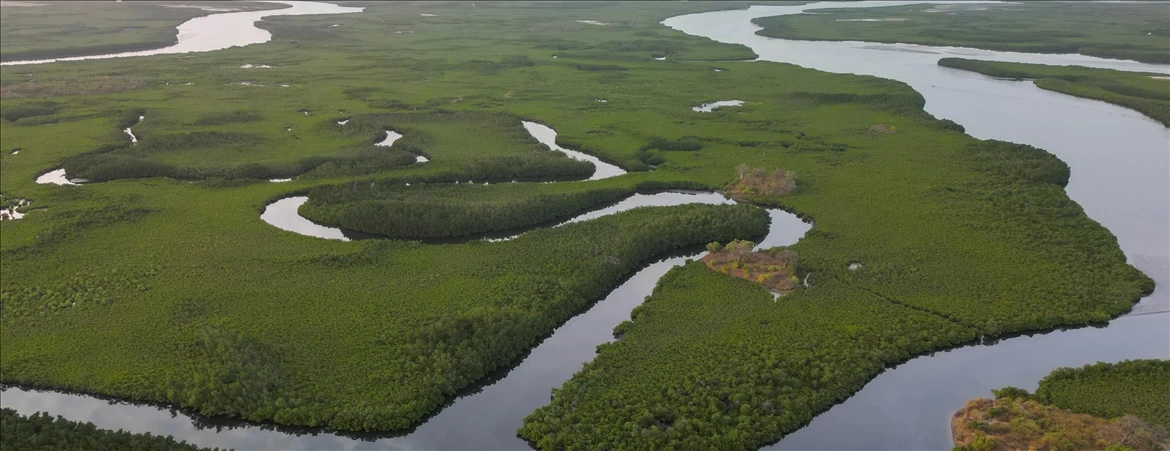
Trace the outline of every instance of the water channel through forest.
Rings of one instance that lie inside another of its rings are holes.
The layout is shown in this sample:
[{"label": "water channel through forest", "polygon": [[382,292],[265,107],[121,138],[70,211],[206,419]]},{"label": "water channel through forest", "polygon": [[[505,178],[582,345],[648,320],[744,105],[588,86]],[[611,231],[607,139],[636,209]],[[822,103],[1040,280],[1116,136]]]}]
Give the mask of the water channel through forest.
[{"label": "water channel through forest", "polygon": [[[1004,61],[1097,67],[1170,74],[1170,67],[1073,55],[1049,55],[896,44],[794,41],[757,36],[751,18],[791,14],[815,8],[882,6],[923,2],[869,2],[861,4],[818,3],[796,6],[771,6],[685,15],[668,19],[662,23],[686,33],[750,47],[764,60],[784,62],[830,72],[874,75],[907,83],[925,97],[927,112],[963,125],[971,136],[1028,144],[1048,150],[1072,167],[1067,193],[1092,217],[1114,233],[1131,263],[1151,276],[1159,286],[1128,314],[1103,325],[1003,339],[920,356],[881,374],[852,397],[767,449],[950,449],[949,416],[969,398],[989,395],[989,389],[1011,385],[1033,390],[1042,377],[1056,367],[1137,358],[1170,358],[1170,210],[1170,129],[1130,109],[1039,89],[1030,82],[1001,80],[935,65],[938,59],[949,56]],[[690,249],[646,265],[585,312],[566,322],[518,363],[465,392],[412,431],[391,437],[280,428],[218,419],[196,418],[161,407],[112,402],[90,396],[8,387],[0,397],[0,405],[26,414],[41,410],[107,428],[167,435],[201,446],[246,449],[512,449],[528,447],[514,435],[524,416],[548,401],[551,392],[593,357],[595,346],[612,339],[612,327],[625,320],[667,270],[700,252]],[[259,12],[215,14],[180,24],[179,47],[192,25],[237,30],[223,36],[240,36],[239,42],[219,41],[189,50],[157,51],[153,54],[211,50],[268,41],[248,29],[256,19],[290,9]],[[688,202],[729,203],[713,193],[669,192],[639,195],[571,220],[582,220],[642,205],[675,205]],[[764,247],[795,243],[811,227],[790,214],[775,209]],[[354,12],[358,9],[298,2],[287,2],[312,13]],[[300,198],[285,198],[280,213],[294,221]],[[606,165],[598,159],[595,179],[621,174]],[[533,122],[523,125],[539,139],[553,131]],[[347,239],[343,232],[333,228],[325,238]],[[218,23],[216,17],[234,15],[233,19]],[[663,60],[662,64],[693,64]]]}]

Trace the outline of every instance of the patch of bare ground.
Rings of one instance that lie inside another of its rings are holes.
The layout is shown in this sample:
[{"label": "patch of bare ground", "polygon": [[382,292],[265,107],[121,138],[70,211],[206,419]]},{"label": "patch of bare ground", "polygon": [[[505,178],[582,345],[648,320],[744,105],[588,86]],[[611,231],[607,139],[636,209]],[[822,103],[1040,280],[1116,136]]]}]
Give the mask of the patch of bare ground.
[{"label": "patch of bare ground", "polygon": [[72,80],[56,80],[46,81],[30,80],[0,83],[0,99],[10,99],[33,98],[80,95],[90,95],[125,91],[135,89],[145,85],[145,81],[126,77],[96,76]]},{"label": "patch of bare ground", "polygon": [[735,240],[724,246],[716,242],[710,243],[706,249],[710,252],[699,260],[713,270],[762,285],[774,292],[785,293],[792,291],[798,286],[799,281],[795,275],[798,259],[795,251],[782,249],[771,249],[754,253],[755,242],[741,240]]},{"label": "patch of bare ground", "polygon": [[952,417],[951,426],[956,451],[1040,450],[1051,450],[1170,451],[1170,436],[1163,427],[1151,425],[1132,415],[1112,420],[1044,405],[1029,399],[1002,398],[997,400],[978,398],[970,401]]},{"label": "patch of bare ground", "polygon": [[882,124],[878,124],[870,127],[869,126],[869,130],[880,133],[889,134],[893,134],[897,133],[896,127],[892,126],[887,126]]},{"label": "patch of bare ground", "polygon": [[769,173],[763,168],[750,169],[745,163],[736,167],[738,178],[730,183],[725,187],[725,191],[730,197],[738,199],[752,197],[773,197],[787,195],[796,189],[795,172],[777,169]]}]

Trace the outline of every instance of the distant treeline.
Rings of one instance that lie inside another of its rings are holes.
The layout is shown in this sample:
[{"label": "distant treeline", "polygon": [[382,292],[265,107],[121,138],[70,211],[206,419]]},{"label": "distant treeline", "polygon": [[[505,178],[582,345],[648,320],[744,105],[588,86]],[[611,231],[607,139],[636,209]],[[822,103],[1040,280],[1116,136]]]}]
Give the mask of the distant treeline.
[{"label": "distant treeline", "polygon": [[1150,423],[1170,429],[1170,359],[1153,360],[1128,360],[1117,363],[1100,362],[1077,368],[1059,368],[1041,380],[1034,398],[1043,403],[1079,412],[1107,418],[1117,418],[1130,413]]},{"label": "distant treeline", "polygon": [[976,72],[993,77],[1019,79],[1033,79],[1037,87],[1070,95],[1103,101],[1136,110],[1170,127],[1170,79],[1155,79],[1152,74],[1137,73],[1073,66],[1050,66],[1033,64],[980,61],[958,58],[942,58],[937,65]]},{"label": "distant treeline", "polygon": [[62,450],[85,451],[109,451],[114,450],[137,451],[197,451],[206,450],[168,436],[157,436],[149,433],[139,434],[118,430],[99,429],[91,422],[84,423],[67,420],[59,416],[55,418],[44,412],[38,412],[28,416],[24,416],[9,408],[2,408],[0,412],[0,449],[18,451],[57,451]]}]

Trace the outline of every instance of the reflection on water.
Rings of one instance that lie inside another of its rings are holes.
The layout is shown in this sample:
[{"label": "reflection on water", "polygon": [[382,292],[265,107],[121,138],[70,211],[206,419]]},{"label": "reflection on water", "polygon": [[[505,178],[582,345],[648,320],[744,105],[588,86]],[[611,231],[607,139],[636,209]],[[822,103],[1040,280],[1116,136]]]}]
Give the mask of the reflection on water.
[{"label": "reflection on water", "polygon": [[[443,244],[464,243],[477,240],[485,240],[494,242],[511,240],[529,231],[560,226],[566,224],[590,220],[640,207],[657,206],[673,206],[697,203],[715,205],[733,204],[733,201],[719,194],[708,192],[682,191],[664,191],[653,193],[636,193],[622,200],[569,218],[553,220],[523,228],[448,238],[436,238],[414,239],[429,244]],[[292,196],[269,204],[261,215],[262,220],[280,229],[318,238],[346,240],[377,239],[389,239],[383,236],[318,224],[300,215],[297,211],[300,206],[309,200],[307,196]],[[780,232],[770,234],[760,246],[773,247],[789,241],[796,241],[785,230],[798,231],[800,237],[811,226],[789,213],[777,209],[769,211],[774,224]]]},{"label": "reflection on water", "polygon": [[740,100],[724,100],[707,103],[705,103],[692,107],[692,110],[696,112],[712,112],[718,108],[725,107],[741,106],[745,103]]},{"label": "reflection on water", "polygon": [[605,162],[594,156],[578,151],[568,149],[561,147],[556,144],[556,137],[557,133],[551,128],[545,125],[539,123],[527,121],[523,121],[523,126],[533,137],[553,150],[561,152],[576,160],[592,162],[596,169],[589,180],[595,180],[607,178],[625,174],[626,171],[615,165]]},{"label": "reflection on water", "polygon": [[[949,47],[853,42],[792,41],[758,36],[750,18],[799,13],[806,8],[879,6],[920,2],[857,2],[750,8],[673,17],[663,23],[670,27],[721,42],[746,44],[764,60],[785,62],[831,72],[873,75],[905,82],[924,96],[928,113],[960,123],[971,136],[1030,144],[1050,151],[1071,166],[1072,176],[1066,191],[1094,219],[1114,233],[1132,264],[1156,280],[1158,289],[1135,307],[1134,313],[1170,310],[1170,241],[1170,152],[1170,130],[1130,109],[1035,88],[1032,83],[992,79],[976,73],[937,66],[938,59],[948,56],[987,60],[1096,67],[1169,74],[1170,67],[1076,55],[1032,54]],[[882,374],[853,397],[814,419],[811,424],[780,441],[773,449],[813,450],[818,449],[948,449],[952,446],[949,434],[949,416],[969,398],[990,395],[989,389],[1010,385],[1034,389],[1039,380],[1056,367],[1138,358],[1170,358],[1170,315],[1162,313],[1118,318],[1103,328],[1086,328],[1004,340],[991,346],[972,346],[916,358]]]},{"label": "reflection on water", "polygon": [[35,60],[11,61],[0,63],[0,65],[17,65],[113,58],[212,51],[267,42],[272,38],[271,32],[253,25],[264,17],[294,15],[356,13],[365,9],[361,7],[344,7],[327,3],[299,1],[271,0],[271,2],[289,5],[289,8],[261,11],[229,12],[194,18],[178,25],[177,43],[171,46],[158,49],[110,54]]},{"label": "reflection on water", "polygon": [[[595,355],[596,346],[611,340],[613,327],[630,317],[630,312],[650,294],[659,278],[671,268],[701,254],[701,248],[688,248],[643,267],[587,311],[574,317],[558,328],[513,367],[499,372],[477,386],[466,390],[436,414],[415,429],[395,437],[333,433],[315,430],[277,428],[217,419],[192,418],[181,412],[158,407],[110,402],[89,396],[9,388],[0,397],[0,404],[26,414],[42,410],[78,421],[90,421],[103,428],[168,435],[200,446],[242,449],[311,449],[506,450],[527,449],[527,444],[515,436],[524,416],[549,401],[552,389],[561,385]],[[663,206],[690,203],[729,204],[733,202],[718,194],[702,192],[663,192],[654,194],[638,194],[615,205],[580,215],[566,222],[582,221],[642,206]],[[793,215],[777,209],[768,211],[772,219],[769,234],[760,244],[767,247],[794,244],[812,227]],[[273,207],[280,203],[281,216],[293,214],[306,197],[290,197],[271,204],[264,214],[270,216]]]},{"label": "reflection on water", "polygon": [[43,174],[39,176],[34,181],[39,184],[73,185],[77,185],[79,183],[75,183],[68,178],[63,167]]},{"label": "reflection on water", "polygon": [[[941,55],[958,54],[973,58],[1105,66],[1130,70],[1165,70],[1159,67],[1070,55],[1034,55],[941,47],[893,46],[910,51],[894,52],[865,48],[869,44],[786,41],[755,36],[749,18],[800,11],[805,6],[756,8],[677,17],[665,21],[669,26],[724,42],[743,42],[767,60],[785,61],[829,71],[872,74],[907,82],[926,97],[928,112],[963,123],[973,136],[1022,142],[1049,149],[1074,168],[1068,191],[1089,214],[1114,232],[1133,264],[1157,279],[1158,289],[1137,308],[1150,312],[1166,310],[1170,270],[1166,241],[1169,235],[1166,147],[1170,136],[1161,125],[1119,107],[1038,90],[1029,83],[1000,81],[934,65]],[[27,414],[39,410],[108,428],[168,435],[203,446],[253,449],[516,449],[528,446],[513,435],[524,416],[548,401],[551,388],[558,387],[594,355],[595,346],[611,339],[612,328],[627,318],[668,269],[687,257],[677,256],[646,266],[588,311],[568,321],[505,375],[460,398],[408,434],[398,438],[358,439],[322,432],[299,436],[251,425],[236,428],[198,429],[188,417],[153,407],[111,403],[91,397],[9,388],[0,397],[0,404]],[[1054,367],[1129,358],[1168,357],[1169,325],[1166,313],[1119,318],[1108,325],[1008,339],[986,346],[970,346],[917,358],[880,375],[853,398],[814,419],[813,423],[776,445],[783,449],[950,449],[949,415],[967,399],[1008,384],[1034,389],[1038,380]],[[284,229],[313,236],[321,227],[295,214],[304,197],[291,197],[269,204],[261,218]],[[793,244],[810,227],[792,215],[773,209],[771,231],[760,247]],[[525,122],[525,128],[545,145],[575,155],[555,145],[555,131],[539,124]],[[611,177],[625,172],[586,154],[575,153],[598,166],[593,178]],[[704,199],[713,194],[661,193],[647,196],[697,196]],[[339,229],[323,237],[345,240]],[[645,197],[627,198],[631,203],[654,202]],[[830,4],[835,7],[873,5]]]},{"label": "reflection on water", "polygon": [[298,208],[308,200],[308,196],[295,196],[278,200],[266,206],[264,211],[260,216],[262,220],[280,229],[304,235],[328,239],[334,239],[344,241],[350,241],[340,229],[317,224],[299,215]]},{"label": "reflection on water", "polygon": [[28,205],[29,201],[26,199],[15,199],[14,203],[10,206],[6,208],[0,209],[0,220],[16,220],[24,217],[25,213],[17,210]]},{"label": "reflection on water", "polygon": [[[384,146],[388,147],[392,145],[395,141],[403,136],[403,135],[391,130],[385,130],[386,136],[383,140],[376,143],[375,145],[380,146]],[[339,122],[340,125],[344,123]],[[348,122],[348,120],[345,121]]]},{"label": "reflection on water", "polygon": [[144,120],[144,116],[140,115],[135,123],[129,126],[123,130],[129,137],[131,141],[135,146],[138,141],[137,137],[133,134],[131,127],[139,123]]}]

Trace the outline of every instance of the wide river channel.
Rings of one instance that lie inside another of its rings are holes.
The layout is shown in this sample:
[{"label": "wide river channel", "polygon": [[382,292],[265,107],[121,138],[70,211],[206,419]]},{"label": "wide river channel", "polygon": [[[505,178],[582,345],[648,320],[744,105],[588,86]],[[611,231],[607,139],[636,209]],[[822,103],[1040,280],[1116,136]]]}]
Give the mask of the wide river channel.
[{"label": "wide river channel", "polygon": [[[1159,287],[1128,314],[1105,325],[1019,337],[920,356],[881,374],[856,395],[815,418],[811,424],[774,445],[771,449],[950,449],[949,416],[969,398],[989,395],[989,389],[1012,385],[1034,390],[1039,379],[1056,367],[1125,359],[1170,357],[1170,208],[1170,129],[1129,109],[1038,89],[1030,82],[1005,81],[935,65],[938,59],[947,56],[1170,73],[1170,68],[1074,55],[1041,55],[959,48],[844,42],[791,41],[757,36],[751,18],[799,13],[805,9],[906,4],[915,2],[851,4],[830,3],[703,13],[670,18],[663,24],[687,33],[750,46],[763,60],[786,62],[829,72],[865,74],[903,81],[924,95],[928,113],[961,123],[972,136],[1029,144],[1053,152],[1073,169],[1067,191],[1093,218],[1115,233],[1130,262],[1154,278]],[[514,435],[523,417],[549,400],[550,389],[559,386],[593,357],[595,346],[611,339],[612,327],[626,319],[668,269],[698,252],[668,256],[641,269],[588,310],[564,324],[513,367],[470,389],[414,430],[396,437],[344,435],[314,430],[296,430],[189,416],[163,408],[112,402],[88,396],[8,388],[0,397],[0,405],[25,413],[43,411],[107,428],[167,435],[201,446],[247,449],[515,449],[528,447]],[[772,211],[773,225],[764,243],[770,246],[795,243],[810,227],[787,213]],[[725,203],[712,194],[663,193],[664,205],[688,202]],[[233,20],[222,27],[253,27],[250,21]],[[254,39],[222,47],[255,43]]]},{"label": "wide river channel", "polygon": [[871,75],[905,82],[924,96],[929,114],[958,122],[974,137],[1028,144],[1048,150],[1071,166],[1071,179],[1066,191],[1090,216],[1113,232],[1130,262],[1156,280],[1157,290],[1134,308],[1133,312],[1102,327],[1090,327],[1015,338],[918,357],[880,375],[853,397],[815,418],[810,425],[784,438],[770,449],[801,450],[887,449],[892,450],[951,449],[949,416],[971,398],[990,395],[990,389],[1011,385],[1034,391],[1040,379],[1056,367],[1139,358],[1170,358],[1170,242],[1170,129],[1130,109],[1039,89],[1030,82],[1001,80],[936,65],[938,59],[949,56],[989,60],[1097,67],[1168,74],[1170,67],[1073,55],[1056,55],[990,51],[964,48],[854,42],[819,42],[784,40],[759,36],[751,18],[795,14],[808,9],[912,4],[923,2],[847,3],[825,2],[798,6],[771,6],[679,16],[663,23],[686,33],[750,47],[765,61],[785,62],[829,72]]}]

